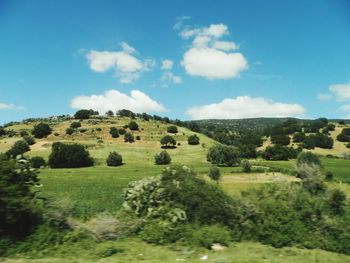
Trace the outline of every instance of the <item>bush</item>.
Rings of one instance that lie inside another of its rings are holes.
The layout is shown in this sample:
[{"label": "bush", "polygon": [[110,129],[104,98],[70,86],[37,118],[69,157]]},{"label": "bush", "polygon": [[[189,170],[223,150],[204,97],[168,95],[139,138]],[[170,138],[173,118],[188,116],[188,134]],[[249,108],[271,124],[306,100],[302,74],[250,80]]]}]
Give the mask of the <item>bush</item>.
[{"label": "bush", "polygon": [[118,138],[119,137],[119,133],[117,128],[113,127],[111,127],[109,132],[113,139],[114,138]]},{"label": "bush", "polygon": [[77,119],[82,119],[80,120],[86,119],[90,119],[90,118],[93,114],[91,113],[94,113],[90,110],[84,109],[80,110],[79,110],[75,113],[74,118]]},{"label": "bush", "polygon": [[165,136],[161,138],[160,142],[163,148],[170,148],[175,147],[176,143],[176,141],[173,137],[169,135],[165,135]]},{"label": "bush", "polygon": [[349,142],[349,136],[343,133],[341,133],[337,135],[337,140],[341,142]]},{"label": "bush", "polygon": [[141,138],[138,134],[136,137],[136,140],[141,140]]},{"label": "bush", "polygon": [[195,134],[191,135],[188,137],[188,144],[191,145],[197,145],[201,142],[200,141],[199,137]]},{"label": "bush", "polygon": [[135,142],[135,140],[133,134],[129,132],[127,132],[126,134],[125,132],[124,138],[124,142],[128,142],[131,143]]},{"label": "bush", "polygon": [[249,161],[247,160],[242,160],[241,163],[242,169],[243,167],[243,172],[248,173],[252,172],[251,171],[251,165]]},{"label": "bush", "polygon": [[[30,135],[29,134],[26,130],[21,130],[20,133],[21,138],[22,137]],[[0,134],[0,136],[1,136],[1,135]]]},{"label": "bush", "polygon": [[46,166],[46,162],[44,158],[39,156],[35,156],[30,159],[30,163],[33,168],[39,168],[44,167]]},{"label": "bush", "polygon": [[128,125],[129,129],[132,130],[136,131],[140,129],[139,128],[138,124],[134,121],[130,121]]},{"label": "bush", "polygon": [[232,240],[230,231],[227,227],[218,225],[213,225],[211,226],[203,226],[201,227],[197,230],[193,232],[192,241],[193,243],[206,248],[209,250],[214,243],[218,243],[222,245],[228,246],[230,241]]},{"label": "bush", "polygon": [[122,157],[121,155],[116,152],[111,152],[108,157],[106,161],[107,165],[110,166],[119,166],[123,164]]},{"label": "bush", "polygon": [[288,135],[280,134],[276,134],[271,136],[271,141],[273,144],[288,145],[289,145],[290,141],[290,137]]},{"label": "bush", "polygon": [[321,161],[318,156],[310,152],[300,152],[297,158],[297,165],[301,165],[303,163],[309,164],[309,165],[313,164],[317,165],[321,167],[322,166]]},{"label": "bush", "polygon": [[221,177],[221,173],[219,168],[215,166],[211,167],[208,174],[209,178],[210,178],[215,181],[217,182],[219,181]]},{"label": "bush", "polygon": [[35,138],[43,138],[47,136],[52,133],[52,130],[48,124],[44,123],[40,123],[36,125],[35,125],[33,130],[32,133],[33,134]]},{"label": "bush", "polygon": [[334,176],[332,172],[330,171],[329,170],[326,174],[325,179],[327,181],[333,181]]},{"label": "bush", "polygon": [[267,160],[287,160],[292,159],[297,157],[297,155],[300,151],[299,149],[295,149],[280,145],[275,145],[273,146],[268,146],[262,154],[262,157]]},{"label": "bush", "polygon": [[125,135],[126,131],[124,128],[119,128],[121,129],[118,129],[119,134],[121,135]]},{"label": "bush", "polygon": [[16,141],[12,147],[6,152],[7,156],[15,158],[16,156],[24,154],[26,152],[30,151],[30,148],[27,142],[23,140],[18,140],[20,141]]},{"label": "bush", "polygon": [[329,199],[329,203],[331,210],[334,215],[340,215],[344,214],[346,205],[346,194],[340,190],[338,189],[336,189],[332,191]]},{"label": "bush", "polygon": [[171,162],[171,158],[169,154],[168,155],[167,151],[164,150],[162,151],[158,154],[156,154],[154,158],[155,158],[155,164],[159,165],[163,165],[168,164]]},{"label": "bush", "polygon": [[178,133],[178,129],[177,126],[173,125],[172,126],[168,126],[167,128],[167,132],[169,133],[173,133],[174,134]]},{"label": "bush", "polygon": [[24,137],[23,135],[23,140],[27,142],[28,145],[34,145],[35,144],[35,140],[32,136],[26,135]]},{"label": "bush", "polygon": [[160,245],[174,242],[180,239],[185,233],[181,230],[184,230],[180,227],[175,227],[177,228],[172,227],[172,225],[166,222],[160,222],[157,221],[149,223],[141,230],[140,235],[141,239],[149,243],[157,244]]},{"label": "bush", "polygon": [[207,160],[213,164],[217,165],[230,166],[234,166],[239,164],[240,160],[239,152],[238,149],[232,146],[228,146],[219,144],[212,146],[209,150],[207,156]]},{"label": "bush", "polygon": [[40,214],[36,200],[36,192],[32,190],[32,186],[36,184],[38,180],[36,173],[30,167],[28,162],[22,159],[18,161],[14,160],[9,160],[2,155],[0,157],[0,183],[1,187],[0,202],[0,231],[1,235],[12,235],[21,236],[25,235],[32,230],[34,226],[38,224],[40,220]]},{"label": "bush", "polygon": [[301,132],[298,132],[294,134],[293,137],[293,142],[298,143],[302,142],[304,141],[306,136],[305,135],[305,134]]},{"label": "bush", "polygon": [[49,166],[53,168],[73,168],[93,166],[93,160],[90,156],[89,152],[87,151],[83,145],[79,144],[66,144],[59,142],[55,142],[52,146],[52,150],[48,162]]},{"label": "bush", "polygon": [[71,135],[76,131],[72,128],[68,128],[67,127],[66,132],[67,135]]},{"label": "bush", "polygon": [[79,128],[80,126],[81,128],[81,123],[76,121],[74,122],[72,122],[70,126],[70,128],[75,129]]}]

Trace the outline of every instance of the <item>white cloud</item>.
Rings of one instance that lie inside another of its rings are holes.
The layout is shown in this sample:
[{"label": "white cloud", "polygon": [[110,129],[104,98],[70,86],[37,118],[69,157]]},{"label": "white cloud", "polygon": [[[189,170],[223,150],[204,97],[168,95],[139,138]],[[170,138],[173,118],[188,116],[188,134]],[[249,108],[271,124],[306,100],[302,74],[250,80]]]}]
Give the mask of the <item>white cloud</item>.
[{"label": "white cloud", "polygon": [[229,35],[228,27],[223,24],[213,24],[208,27],[202,28],[186,28],[180,32],[180,36],[184,39],[188,39],[193,38],[191,46],[184,54],[181,64],[189,75],[204,77],[211,80],[218,79],[225,79],[237,77],[239,76],[240,72],[248,68],[248,63],[244,55],[238,52],[233,53],[228,51],[236,50],[240,47],[231,41],[225,41],[219,40],[223,37]]},{"label": "white cloud", "polygon": [[181,84],[182,82],[182,78],[179,76],[174,75],[172,72],[167,71],[165,72],[164,72],[161,78],[161,81],[164,82],[168,83]]},{"label": "white cloud", "polygon": [[161,69],[166,70],[171,70],[173,66],[173,61],[169,59],[164,59],[163,61],[162,59],[162,64]]},{"label": "white cloud", "polygon": [[92,109],[97,110],[102,113],[111,110],[116,111],[122,109],[127,109],[137,113],[148,112],[163,112],[167,109],[160,103],[154,100],[144,93],[138,90],[132,90],[130,95],[122,93],[117,90],[113,89],[106,91],[103,95],[78,96],[73,99],[70,104],[72,108],[77,109]]},{"label": "white cloud", "polygon": [[317,94],[317,99],[321,101],[325,101],[330,100],[332,99],[332,95],[331,94],[323,93],[319,93],[321,94]]},{"label": "white cloud", "polygon": [[348,84],[335,84],[330,86],[329,89],[331,91],[334,93],[335,93],[336,98],[338,101],[342,101],[350,99],[350,83],[346,83]]},{"label": "white cloud", "polygon": [[91,50],[87,53],[86,57],[89,63],[90,68],[94,71],[100,73],[105,72],[109,70],[114,70],[120,82],[125,83],[131,83],[139,78],[141,72],[149,70],[154,64],[154,62],[152,59],[148,59],[142,60],[131,54],[136,50],[125,42],[121,42],[122,51],[101,51]]},{"label": "white cloud", "polygon": [[242,118],[265,117],[301,117],[305,114],[305,109],[301,105],[297,104],[293,104],[276,102],[260,97],[239,96],[235,98],[227,98],[218,103],[211,104],[199,106],[194,106],[187,110],[186,114],[190,115],[194,119],[235,119]]},{"label": "white cloud", "polygon": [[339,108],[341,111],[350,112],[350,104],[345,104],[347,105],[343,105]]},{"label": "white cloud", "polygon": [[14,104],[2,103],[0,103],[0,110],[22,110],[25,109],[21,106],[18,106]]}]

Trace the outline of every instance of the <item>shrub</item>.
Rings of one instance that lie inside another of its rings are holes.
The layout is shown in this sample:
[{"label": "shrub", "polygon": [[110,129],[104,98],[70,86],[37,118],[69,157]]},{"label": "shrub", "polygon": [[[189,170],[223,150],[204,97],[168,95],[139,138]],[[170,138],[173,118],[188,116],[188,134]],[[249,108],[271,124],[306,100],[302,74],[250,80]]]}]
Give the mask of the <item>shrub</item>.
[{"label": "shrub", "polygon": [[106,116],[110,117],[114,116],[114,112],[110,110],[109,109],[106,113]]},{"label": "shrub", "polygon": [[172,225],[167,222],[160,222],[157,221],[149,223],[141,230],[140,235],[141,239],[149,243],[152,243],[160,245],[174,242],[180,239],[185,233],[183,233],[182,228],[178,227],[174,228]]},{"label": "shrub", "polygon": [[80,133],[84,133],[88,130],[84,128],[80,128],[82,129],[79,129],[79,130]]},{"label": "shrub", "polygon": [[32,186],[36,184],[38,180],[36,173],[30,167],[28,162],[23,159],[17,161],[15,160],[9,160],[2,155],[0,157],[0,183],[1,187],[0,204],[0,232],[2,236],[8,234],[10,235],[23,236],[33,229],[34,226],[39,223],[40,215],[36,200],[36,192],[32,190]]},{"label": "shrub", "polygon": [[0,127],[0,137],[1,137],[6,135],[6,131],[1,125]]},{"label": "shrub", "polygon": [[117,128],[113,127],[111,127],[109,132],[113,139],[114,138],[118,138],[119,137],[119,133]]},{"label": "shrub", "polygon": [[219,181],[221,177],[221,173],[219,168],[215,166],[214,166],[210,168],[209,171],[208,175],[209,177],[210,178],[215,181],[217,182]]},{"label": "shrub", "polygon": [[325,190],[325,186],[322,179],[322,174],[320,168],[320,166],[313,163],[310,164],[305,162],[304,162],[297,164],[297,176],[302,179],[302,184],[304,188],[310,192],[310,193],[315,195],[320,193],[324,191]]},{"label": "shrub", "polygon": [[27,142],[28,145],[31,145],[35,144],[35,140],[32,136],[26,135],[24,137],[23,135],[23,140]]},{"label": "shrub", "polygon": [[129,129],[132,130],[136,131],[140,129],[139,128],[138,124],[134,121],[130,121],[128,125]]},{"label": "shrub", "polygon": [[162,146],[162,147],[167,148],[175,147],[176,143],[176,141],[173,137],[169,135],[165,135],[165,136],[161,138],[160,142]]},{"label": "shrub", "polygon": [[338,189],[336,189],[332,191],[329,199],[329,203],[331,210],[334,215],[341,215],[345,212],[346,202],[346,194],[342,191]]},{"label": "shrub", "polygon": [[299,149],[295,149],[280,145],[276,145],[272,146],[268,146],[262,154],[262,157],[267,160],[286,160],[296,158],[297,154],[301,151]]},{"label": "shrub", "polygon": [[48,160],[48,164],[53,168],[73,168],[93,166],[93,160],[90,156],[89,152],[85,148],[82,144],[66,144],[59,142],[55,142],[52,146],[52,150]]},{"label": "shrub", "polygon": [[288,135],[280,134],[276,134],[271,136],[271,141],[273,144],[288,145],[289,145],[290,141],[290,137]]},{"label": "shrub", "polygon": [[297,165],[301,165],[303,163],[309,164],[309,165],[313,164],[317,165],[321,167],[322,165],[320,160],[318,156],[310,152],[300,152],[297,158]]},{"label": "shrub", "polygon": [[123,164],[122,157],[121,155],[116,152],[111,152],[108,157],[106,161],[107,165],[110,166],[119,166]]},{"label": "shrub", "polygon": [[334,131],[336,127],[334,124],[329,124],[328,123],[327,128],[329,131]]},{"label": "shrub", "polygon": [[81,128],[81,124],[82,123],[75,121],[71,123],[70,128],[75,129],[79,128],[80,126]]},{"label": "shrub", "polygon": [[178,133],[178,129],[177,126],[173,125],[172,126],[168,126],[167,128],[167,132],[169,133],[173,133],[174,134]]},{"label": "shrub", "polygon": [[126,131],[124,128],[119,128],[121,129],[118,129],[119,134],[121,135],[125,135]]},{"label": "shrub", "polygon": [[158,154],[156,154],[154,158],[155,158],[155,164],[159,165],[163,165],[168,164],[171,162],[171,158],[167,151],[164,150],[162,151]]},{"label": "shrub", "polygon": [[252,172],[251,171],[251,165],[249,161],[247,160],[242,160],[241,163],[242,169],[243,167],[243,172],[248,173]]},{"label": "shrub", "polygon": [[39,156],[35,156],[30,159],[30,163],[33,168],[39,168],[44,167],[46,166],[46,162],[44,158]]},{"label": "shrub", "polygon": [[124,134],[124,141],[127,142],[131,143],[135,142],[135,140],[133,134],[129,132],[128,132]]},{"label": "shrub", "polygon": [[75,113],[74,118],[77,119],[82,119],[80,120],[87,119],[91,119],[89,118],[93,115],[91,110],[83,109],[81,110],[79,110]]},{"label": "shrub", "polygon": [[[27,131],[25,130],[21,130],[20,133],[21,138],[22,137],[27,136],[29,135]],[[0,134],[0,136],[1,136],[1,135]]]},{"label": "shrub", "polygon": [[229,245],[229,242],[232,240],[230,231],[227,227],[218,225],[214,225],[210,226],[203,226],[201,227],[197,230],[193,232],[192,240],[194,244],[210,249],[211,247],[214,243],[218,243],[222,245]]},{"label": "shrub", "polygon": [[300,132],[298,132],[294,134],[293,137],[293,142],[297,143],[302,142],[304,141],[305,137],[306,137],[304,133]]},{"label": "shrub", "polygon": [[195,134],[191,135],[188,137],[188,144],[191,145],[197,145],[201,142],[200,141],[199,137]]},{"label": "shrub", "polygon": [[141,140],[141,138],[138,134],[136,137],[136,140]]},{"label": "shrub", "polygon": [[337,135],[337,140],[341,142],[349,142],[349,136],[343,133],[341,133]]},{"label": "shrub", "polygon": [[67,127],[66,132],[67,135],[71,135],[76,131],[72,128],[68,128]]},{"label": "shrub", "polygon": [[232,146],[220,145],[219,144],[212,146],[209,150],[207,156],[207,160],[213,164],[217,165],[232,166],[238,165],[240,161],[240,158],[238,149]]},{"label": "shrub", "polygon": [[326,173],[325,180],[330,181],[332,181],[334,177],[333,173],[330,171],[329,171]]},{"label": "shrub", "polygon": [[6,152],[7,156],[15,158],[16,156],[24,154],[26,152],[30,151],[30,148],[27,142],[23,140],[18,140],[20,141],[16,141],[12,147]]},{"label": "shrub", "polygon": [[52,133],[52,130],[48,124],[44,123],[40,123],[36,125],[35,125],[33,130],[32,133],[33,134],[35,138],[43,138],[47,136]]}]

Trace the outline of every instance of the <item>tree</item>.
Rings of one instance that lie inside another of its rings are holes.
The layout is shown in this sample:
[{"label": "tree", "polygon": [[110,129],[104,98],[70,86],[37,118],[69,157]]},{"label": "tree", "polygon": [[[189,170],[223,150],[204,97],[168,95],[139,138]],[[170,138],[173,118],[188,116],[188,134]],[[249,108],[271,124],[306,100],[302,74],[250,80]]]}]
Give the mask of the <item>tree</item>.
[{"label": "tree", "polygon": [[74,118],[77,119],[82,119],[80,120],[87,119],[91,119],[89,118],[93,115],[93,111],[85,109],[81,109],[83,110],[79,110],[75,113]]},{"label": "tree", "polygon": [[338,189],[334,189],[331,194],[329,200],[329,204],[333,214],[336,215],[341,215],[345,212],[346,204],[346,194],[342,191]]},{"label": "tree", "polygon": [[93,166],[94,162],[90,154],[83,145],[79,144],[66,144],[59,142],[55,142],[52,146],[52,150],[48,160],[48,164],[53,168],[73,168]]},{"label": "tree", "polygon": [[248,173],[252,172],[251,171],[251,165],[249,161],[245,159],[241,161],[241,165],[243,169],[243,172]]},{"label": "tree", "polygon": [[201,142],[200,141],[199,137],[195,134],[191,135],[188,137],[188,144],[193,145],[197,145]]},{"label": "tree", "polygon": [[14,158],[19,155],[21,155],[25,153],[26,152],[30,151],[30,148],[27,142],[23,140],[18,140],[20,141],[16,141],[12,147],[6,152],[7,156]]},{"label": "tree", "polygon": [[0,231],[1,235],[10,235],[23,236],[33,229],[40,219],[40,215],[37,203],[36,192],[32,190],[32,186],[38,183],[39,180],[35,171],[30,168],[28,161],[23,159],[17,160],[9,160],[3,154],[0,158]]},{"label": "tree", "polygon": [[208,175],[209,177],[210,178],[215,181],[217,182],[219,181],[221,177],[221,173],[219,168],[217,166],[214,166],[210,167]]},{"label": "tree", "polygon": [[46,162],[44,158],[39,156],[35,156],[30,159],[30,163],[33,168],[40,168],[46,166]]},{"label": "tree", "polygon": [[118,110],[116,114],[121,117],[128,117],[130,118],[135,119],[136,115],[136,114],[129,110],[123,109],[122,110]]},{"label": "tree", "polygon": [[119,134],[121,135],[125,135],[126,131],[124,128],[119,128],[121,129],[118,129]]},{"label": "tree", "polygon": [[80,126],[81,128],[81,123],[77,121],[75,121],[71,123],[70,128],[75,129],[79,128]]},{"label": "tree", "polygon": [[349,142],[349,136],[343,133],[339,133],[341,134],[338,134],[336,139],[341,142]]},{"label": "tree", "polygon": [[287,160],[291,159],[296,158],[300,150],[287,147],[286,146],[280,145],[276,144],[278,145],[270,146],[268,146],[262,154],[262,157],[267,160]]},{"label": "tree", "polygon": [[35,140],[32,136],[26,135],[24,137],[23,135],[23,140],[27,142],[29,144],[27,145],[31,145],[35,144]]},{"label": "tree", "polygon": [[301,132],[298,132],[294,134],[293,137],[293,142],[298,143],[302,142],[304,141],[306,136],[305,135],[305,134]]},{"label": "tree", "polygon": [[155,158],[155,164],[159,165],[163,165],[168,164],[171,162],[171,158],[167,151],[164,150],[162,151],[158,154],[156,154],[154,158]]},{"label": "tree", "polygon": [[72,128],[68,128],[67,127],[66,132],[67,135],[71,135],[76,131]]},{"label": "tree", "polygon": [[173,133],[174,134],[178,133],[178,129],[177,126],[173,125],[172,126],[168,126],[167,128],[167,132],[169,133]]},{"label": "tree", "polygon": [[124,141],[127,142],[131,143],[135,142],[135,140],[133,134],[129,132],[125,133],[124,137]]},{"label": "tree", "polygon": [[114,112],[112,110],[108,110],[106,113],[106,116],[111,117],[115,116],[114,115]]},{"label": "tree", "polygon": [[322,167],[321,161],[320,160],[318,156],[310,152],[302,152],[298,154],[297,161],[297,165],[301,165],[303,163],[310,164],[308,165],[314,164],[319,166]]},{"label": "tree", "polygon": [[212,146],[209,150],[207,156],[207,160],[213,164],[217,165],[226,166],[234,166],[239,164],[240,162],[240,158],[238,149],[236,147],[217,144],[217,145]]},{"label": "tree", "polygon": [[6,136],[6,131],[1,125],[0,128],[0,137],[4,136],[5,134]]},{"label": "tree", "polygon": [[33,130],[32,133],[33,134],[35,138],[39,138],[40,139],[45,137],[52,133],[52,130],[48,124],[44,123],[40,123],[36,125],[35,125]]},{"label": "tree", "polygon": [[111,127],[109,132],[113,139],[114,138],[118,138],[119,137],[119,133],[117,128],[113,127]]},{"label": "tree", "polygon": [[140,129],[139,128],[138,124],[134,121],[130,121],[128,125],[129,129],[132,130],[136,131]]},{"label": "tree", "polygon": [[289,145],[290,141],[290,137],[288,135],[280,134],[275,134],[277,135],[272,135],[271,138],[272,143],[275,144],[285,145]]},{"label": "tree", "polygon": [[163,148],[168,148],[175,147],[176,143],[176,141],[173,137],[169,135],[166,135],[162,138],[161,138],[160,142]]},{"label": "tree", "polygon": [[191,121],[187,123],[187,128],[194,132],[200,132],[200,128],[198,123],[194,121]]},{"label": "tree", "polygon": [[115,152],[110,152],[108,157],[106,161],[107,165],[110,166],[119,166],[123,164],[122,156],[118,153],[114,151]]}]

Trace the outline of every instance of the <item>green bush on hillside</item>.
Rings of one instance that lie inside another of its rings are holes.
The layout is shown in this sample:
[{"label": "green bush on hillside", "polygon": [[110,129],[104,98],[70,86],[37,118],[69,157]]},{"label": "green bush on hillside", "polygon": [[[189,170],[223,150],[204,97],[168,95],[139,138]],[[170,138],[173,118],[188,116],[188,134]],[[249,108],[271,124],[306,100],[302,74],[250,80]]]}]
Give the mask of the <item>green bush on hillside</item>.
[{"label": "green bush on hillside", "polygon": [[119,166],[123,164],[122,156],[119,153],[115,152],[111,152],[108,157],[106,161],[107,165],[110,166]]},{"label": "green bush on hillside", "polygon": [[171,162],[171,158],[169,154],[166,150],[161,151],[158,155],[157,153],[154,158],[155,160],[155,164],[160,165],[165,165],[170,163]]},{"label": "green bush on hillside", "polygon": [[240,161],[240,157],[238,149],[236,147],[217,144],[217,145],[212,146],[209,150],[207,156],[207,160],[213,164],[215,165],[226,166],[234,166],[239,165]]},{"label": "green bush on hillside", "polygon": [[32,133],[33,134],[35,138],[43,138],[51,134],[52,132],[52,130],[48,124],[44,123],[40,123],[36,125],[35,125],[33,130]]},{"label": "green bush on hillside", "polygon": [[15,158],[16,156],[24,154],[26,152],[30,151],[30,148],[28,144],[25,140],[19,140],[14,143],[14,145],[5,153],[10,157]]},{"label": "green bush on hillside", "polygon": [[191,135],[188,137],[188,144],[191,145],[197,145],[201,142],[200,141],[199,137],[195,134]]}]

